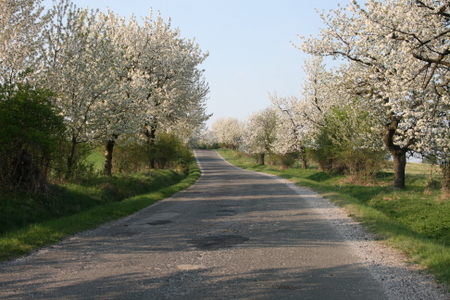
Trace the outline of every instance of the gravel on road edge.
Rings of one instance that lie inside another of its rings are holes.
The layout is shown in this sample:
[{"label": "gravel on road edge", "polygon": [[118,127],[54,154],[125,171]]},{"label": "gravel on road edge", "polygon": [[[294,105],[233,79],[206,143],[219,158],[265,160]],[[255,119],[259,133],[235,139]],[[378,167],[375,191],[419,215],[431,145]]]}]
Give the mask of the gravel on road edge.
[{"label": "gravel on road edge", "polygon": [[356,253],[366,261],[366,266],[385,289],[389,299],[396,300],[422,300],[426,299],[441,300],[446,300],[450,299],[449,287],[442,284],[437,284],[434,277],[420,269],[418,265],[407,262],[408,260],[399,250],[383,245],[383,243],[375,240],[375,235],[368,232],[357,222],[350,217],[343,208],[337,206],[317,193],[308,188],[301,187],[287,180],[274,175],[266,174],[276,177],[298,193],[303,198],[327,220],[355,251]]}]

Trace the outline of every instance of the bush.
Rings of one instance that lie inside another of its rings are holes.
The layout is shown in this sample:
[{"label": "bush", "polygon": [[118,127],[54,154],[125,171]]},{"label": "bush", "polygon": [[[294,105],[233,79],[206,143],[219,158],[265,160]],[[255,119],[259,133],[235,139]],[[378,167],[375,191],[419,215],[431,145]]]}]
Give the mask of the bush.
[{"label": "bush", "polygon": [[356,180],[365,180],[373,178],[383,167],[383,162],[386,157],[386,151],[383,150],[382,141],[377,130],[375,125],[367,112],[359,111],[354,107],[346,106],[345,107],[333,108],[327,115],[325,119],[325,125],[319,129],[316,139],[317,147],[312,152],[313,157],[319,165],[321,170],[329,172],[335,172],[339,174],[345,174]]},{"label": "bush", "polygon": [[135,172],[150,168],[152,160],[154,163],[155,168],[163,169],[170,168],[180,171],[185,171],[189,169],[189,165],[194,159],[192,151],[188,146],[179,140],[175,134],[171,133],[160,133],[156,139],[155,144],[151,145],[137,141],[133,142],[128,142],[124,144],[117,144],[115,148],[114,159],[114,165],[119,172],[126,173]]},{"label": "bush", "polygon": [[144,143],[137,141],[132,142],[128,142],[123,144],[119,143],[116,144],[114,152],[114,161],[113,165],[118,172],[125,173],[131,173],[140,171],[149,168],[148,155],[148,145]]},{"label": "bush", "polygon": [[156,143],[150,147],[149,151],[150,159],[155,161],[155,167],[163,169],[169,167],[183,170],[192,162],[194,158],[191,150],[188,146],[181,142],[175,134],[171,133],[160,133],[157,137]]},{"label": "bush", "polygon": [[50,103],[48,99],[52,94],[47,91],[33,89],[29,86],[17,85],[13,86],[1,86],[0,91],[0,145],[0,182],[2,186],[9,189],[37,190],[45,187],[48,174],[57,161],[63,159],[58,150],[63,140],[64,127],[63,118],[57,113],[55,108]]},{"label": "bush", "polygon": [[285,154],[272,154],[270,155],[269,164],[279,165],[280,166],[284,169],[292,168],[296,162],[299,157],[299,153],[287,153]]}]

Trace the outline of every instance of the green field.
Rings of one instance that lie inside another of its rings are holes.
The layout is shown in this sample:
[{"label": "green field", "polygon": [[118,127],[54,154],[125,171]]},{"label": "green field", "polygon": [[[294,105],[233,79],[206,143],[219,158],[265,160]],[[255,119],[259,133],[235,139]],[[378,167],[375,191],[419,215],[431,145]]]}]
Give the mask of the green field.
[{"label": "green field", "polygon": [[373,181],[362,184],[354,184],[345,176],[320,172],[314,166],[306,170],[296,167],[289,169],[282,169],[276,166],[260,166],[256,165],[253,158],[246,157],[231,151],[222,149],[218,152],[231,163],[242,168],[273,174],[290,180],[301,186],[309,187],[346,210],[348,214],[361,223],[370,231],[376,234],[377,239],[393,247],[400,249],[412,261],[426,268],[428,272],[434,275],[439,282],[450,284],[450,199],[444,198],[435,183],[440,179],[439,170],[427,164],[408,163],[406,180],[407,188],[403,190],[397,189],[392,186],[393,178],[393,172],[388,169],[380,173]]}]

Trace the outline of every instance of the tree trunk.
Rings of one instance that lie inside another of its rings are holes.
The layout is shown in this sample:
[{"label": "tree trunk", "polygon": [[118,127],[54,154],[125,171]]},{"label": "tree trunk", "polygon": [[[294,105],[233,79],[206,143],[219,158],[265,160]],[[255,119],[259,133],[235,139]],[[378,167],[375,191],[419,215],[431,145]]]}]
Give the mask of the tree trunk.
[{"label": "tree trunk", "polygon": [[263,153],[259,154],[256,154],[256,160],[258,165],[265,165],[265,154]]},{"label": "tree trunk", "polygon": [[105,149],[105,160],[104,171],[104,175],[108,176],[112,176],[112,172],[113,162],[112,164],[114,145],[115,147],[115,140],[119,137],[116,135],[112,135],[110,139],[106,142]]},{"label": "tree trunk", "polygon": [[394,144],[394,140],[395,132],[398,127],[401,118],[393,116],[391,116],[391,122],[386,127],[384,139],[385,146],[386,146],[393,158],[394,164],[394,186],[398,188],[405,188],[405,181],[406,159],[406,154],[408,150],[408,146],[401,147]]},{"label": "tree trunk", "polygon": [[394,166],[394,186],[398,188],[405,188],[405,181],[406,161],[407,163],[406,156],[406,150],[404,149],[399,149],[399,150],[391,152],[392,158],[393,156]]},{"label": "tree trunk", "polygon": [[67,159],[67,172],[66,177],[68,178],[72,177],[73,173],[73,169],[75,162],[75,158],[77,141],[76,137],[72,137],[71,144],[71,149],[69,155]]},{"label": "tree trunk", "polygon": [[148,152],[149,162],[149,167],[150,169],[154,169],[156,165],[156,160],[152,152],[156,142],[156,137],[157,123],[155,119],[154,119],[151,124],[150,123],[146,129],[145,129],[144,133],[147,138],[148,148],[149,154]]},{"label": "tree trunk", "polygon": [[304,158],[302,158],[302,169],[308,169],[308,164],[306,159]]},{"label": "tree trunk", "polygon": [[306,151],[305,147],[302,147],[301,150],[301,155],[302,165],[302,169],[307,169],[308,167],[308,163],[306,155]]},{"label": "tree trunk", "polygon": [[443,176],[442,187],[442,193],[447,196],[450,195],[450,162],[448,162],[444,165],[441,165],[442,172]]}]

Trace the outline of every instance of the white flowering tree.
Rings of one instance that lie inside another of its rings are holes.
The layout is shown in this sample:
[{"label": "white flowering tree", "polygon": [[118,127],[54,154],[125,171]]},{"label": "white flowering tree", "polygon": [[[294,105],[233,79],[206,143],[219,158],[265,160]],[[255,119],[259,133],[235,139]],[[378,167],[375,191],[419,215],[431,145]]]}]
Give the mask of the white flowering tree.
[{"label": "white flowering tree", "polygon": [[450,65],[450,46],[448,42],[449,35],[450,7],[448,1],[416,0],[412,1],[385,1],[383,10],[371,8],[377,3],[369,2],[367,10],[355,2],[355,10],[359,11],[370,23],[375,24],[384,42],[399,44],[403,53],[407,56],[409,61],[416,60],[420,63],[413,70],[406,61],[404,67],[412,74],[408,77],[421,79],[415,83],[421,88],[419,92],[423,93],[426,105],[423,106],[430,112],[418,123],[421,136],[417,139],[416,150],[425,154],[434,154],[442,168],[444,177],[443,190],[448,193],[450,189],[450,180],[448,147],[450,137],[448,133],[449,121],[448,117],[449,99],[449,92],[448,88]]},{"label": "white flowering tree", "polygon": [[77,144],[100,140],[105,140],[105,174],[111,175],[113,151],[117,139],[123,135],[130,137],[144,133],[150,146],[155,143],[157,129],[164,132],[175,131],[187,142],[196,128],[209,118],[206,112],[205,102],[209,88],[203,78],[203,72],[197,68],[208,55],[201,52],[197,44],[193,41],[181,39],[178,29],[173,29],[159,16],[153,20],[151,14],[140,22],[133,16],[128,19],[122,18],[110,11],[106,13],[77,8],[68,0],[62,0],[52,8],[53,21],[44,33],[46,44],[42,49],[45,60],[42,82],[57,93],[56,104],[63,109],[70,133],[71,147],[68,162],[69,171],[75,162]]},{"label": "white flowering tree", "polygon": [[217,143],[222,144],[234,150],[237,150],[242,142],[244,130],[244,123],[240,121],[236,118],[228,117],[223,117],[216,120],[212,125],[212,131],[216,139]]},{"label": "white flowering tree", "polygon": [[203,77],[203,71],[195,67],[202,62],[204,58],[196,57],[201,53],[196,45],[190,52],[189,56],[183,59],[184,62],[190,61],[191,67],[183,67],[182,63],[178,64],[180,67],[186,69],[184,73],[180,73],[175,87],[171,93],[167,105],[171,109],[165,109],[160,118],[162,130],[175,133],[180,140],[187,143],[212,115],[206,113],[206,102],[209,91],[209,87]]},{"label": "white flowering tree", "polygon": [[325,113],[333,106],[346,101],[346,97],[339,94],[339,77],[332,72],[327,70],[325,65],[321,56],[313,56],[313,57],[305,61],[303,67],[306,77],[302,86],[302,96],[301,103],[297,104],[297,111],[301,114],[303,119],[309,124],[309,127],[320,127],[324,125],[323,121]]},{"label": "white flowering tree", "polygon": [[41,0],[0,0],[0,84],[11,86],[18,83],[24,83],[33,79],[33,75],[37,70],[37,66],[38,58],[37,51],[42,44],[42,30],[49,18],[43,12],[43,8],[40,4]]},{"label": "white flowering tree", "polygon": [[298,100],[298,98],[293,96],[289,97],[280,97],[275,94],[271,94],[269,97],[273,107],[277,110],[277,122],[275,140],[272,145],[272,149],[275,154],[285,155],[292,153],[299,153],[302,161],[302,168],[306,170],[308,166],[306,154],[306,148],[308,144],[308,126],[310,123],[304,117],[303,113],[304,111],[302,105],[303,103]]},{"label": "white flowering tree", "polygon": [[317,144],[315,140],[317,134],[320,128],[325,126],[325,117],[328,111],[335,105],[341,105],[348,101],[348,96],[342,90],[340,77],[333,72],[327,70],[322,58],[318,56],[305,61],[303,67],[306,77],[303,83],[302,98],[292,97],[279,97],[275,94],[269,96],[273,106],[277,108],[279,113],[276,142],[274,142],[273,149],[275,153],[283,154],[291,152],[300,152],[301,154],[303,168],[307,168],[306,153],[306,148],[316,148]]},{"label": "white flowering tree", "polygon": [[265,155],[270,154],[272,151],[273,144],[276,140],[277,124],[277,112],[273,107],[269,107],[260,111],[252,113],[247,120],[243,137],[244,137],[242,147],[246,153],[256,155],[256,160],[258,164],[263,165],[265,164]]},{"label": "white flowering tree", "polygon": [[429,98],[441,103],[439,104],[440,110],[436,112],[437,120],[430,125],[426,126],[421,133],[423,133],[417,145],[417,151],[441,167],[443,177],[442,186],[442,190],[444,194],[449,195],[450,193],[450,117],[449,113],[450,109],[449,92],[448,88],[443,88],[439,93],[435,93]]},{"label": "white flowering tree", "polygon": [[217,140],[212,130],[206,127],[200,127],[202,128],[197,128],[197,130],[194,135],[191,139],[190,144],[194,146],[194,147],[203,148],[214,148],[217,144]]},{"label": "white flowering tree", "polygon": [[104,101],[104,117],[100,125],[99,130],[101,137],[105,144],[105,154],[104,175],[111,175],[113,167],[113,154],[116,143],[120,136],[124,136],[129,137],[122,142],[126,143],[136,140],[136,136],[142,131],[142,121],[146,116],[145,111],[146,105],[145,100],[147,93],[147,85],[146,76],[142,70],[137,67],[140,57],[140,53],[149,49],[146,40],[140,40],[142,30],[135,17],[131,16],[129,20],[119,16],[111,10],[106,13],[97,13],[97,21],[100,25],[105,39],[111,47],[112,68],[110,90],[107,100]]},{"label": "white flowering tree", "polygon": [[[196,128],[209,118],[205,111],[205,103],[209,88],[203,78],[203,71],[197,68],[209,55],[201,52],[198,45],[192,40],[186,40],[180,37],[179,29],[174,29],[159,16],[153,19],[151,15],[138,22],[133,15],[128,22],[124,24],[124,34],[122,35],[126,68],[126,72],[121,79],[124,85],[123,96],[133,102],[140,109],[136,114],[139,131],[143,133],[151,149],[157,141],[157,131],[166,132],[175,131],[187,142]],[[150,161],[150,167],[154,167],[154,162]]]},{"label": "white flowering tree", "polygon": [[[372,116],[384,125],[384,144],[393,157],[395,178],[394,185],[401,188],[405,187],[405,171],[407,152],[414,149],[422,130],[435,120],[437,105],[436,101],[428,101],[433,88],[430,84],[434,69],[432,61],[427,62],[423,58],[430,55],[419,49],[417,53],[411,50],[411,44],[398,36],[397,30],[406,33],[415,33],[423,37],[422,41],[427,41],[426,36],[438,38],[448,33],[431,28],[435,26],[441,30],[446,25],[442,22],[433,22],[429,27],[426,14],[412,13],[405,12],[423,9],[422,1],[394,0],[381,1],[368,1],[363,9],[354,1],[346,8],[339,8],[322,17],[327,26],[321,33],[319,37],[307,39],[302,46],[304,51],[313,55],[339,57],[351,62],[352,66],[344,75],[347,79],[347,84],[352,87],[356,95],[366,100],[368,109]],[[388,34],[386,23],[396,28]],[[408,38],[415,39],[413,34]]]},{"label": "white flowering tree", "polygon": [[[424,131],[424,135],[420,147],[421,153],[428,158],[434,163],[436,163],[441,167],[443,176],[442,187],[443,194],[450,195],[450,120],[448,115],[446,118],[441,118],[441,123],[434,127],[429,127]],[[447,113],[450,109],[450,106],[447,110]]]},{"label": "white flowering tree", "polygon": [[[441,70],[449,71],[450,67],[450,46],[448,42],[450,14],[450,4],[445,0],[415,0],[411,1],[405,0],[386,0],[382,2],[372,0],[366,3],[366,8],[362,7],[357,1],[353,0],[353,4],[352,9],[364,18],[370,26],[378,31],[377,36],[381,38],[383,43],[397,45],[405,55],[413,58],[422,62],[421,68],[412,70],[412,73],[417,75],[422,74],[422,87],[426,87],[432,80],[436,80],[437,73]],[[438,81],[444,84],[445,79],[441,77]],[[409,68],[409,66],[404,66],[404,68]]]},{"label": "white flowering tree", "polygon": [[56,93],[54,104],[62,110],[68,131],[68,137],[70,141],[70,148],[67,163],[68,174],[70,175],[79,155],[76,150],[79,144],[87,144],[104,137],[104,130],[108,113],[112,110],[110,100],[115,98],[118,91],[117,78],[117,60],[116,49],[106,34],[104,23],[97,20],[98,12],[77,8],[69,1],[63,0],[53,6],[50,12],[53,16],[53,20],[44,33],[45,44],[41,51],[43,59],[41,84]]}]

